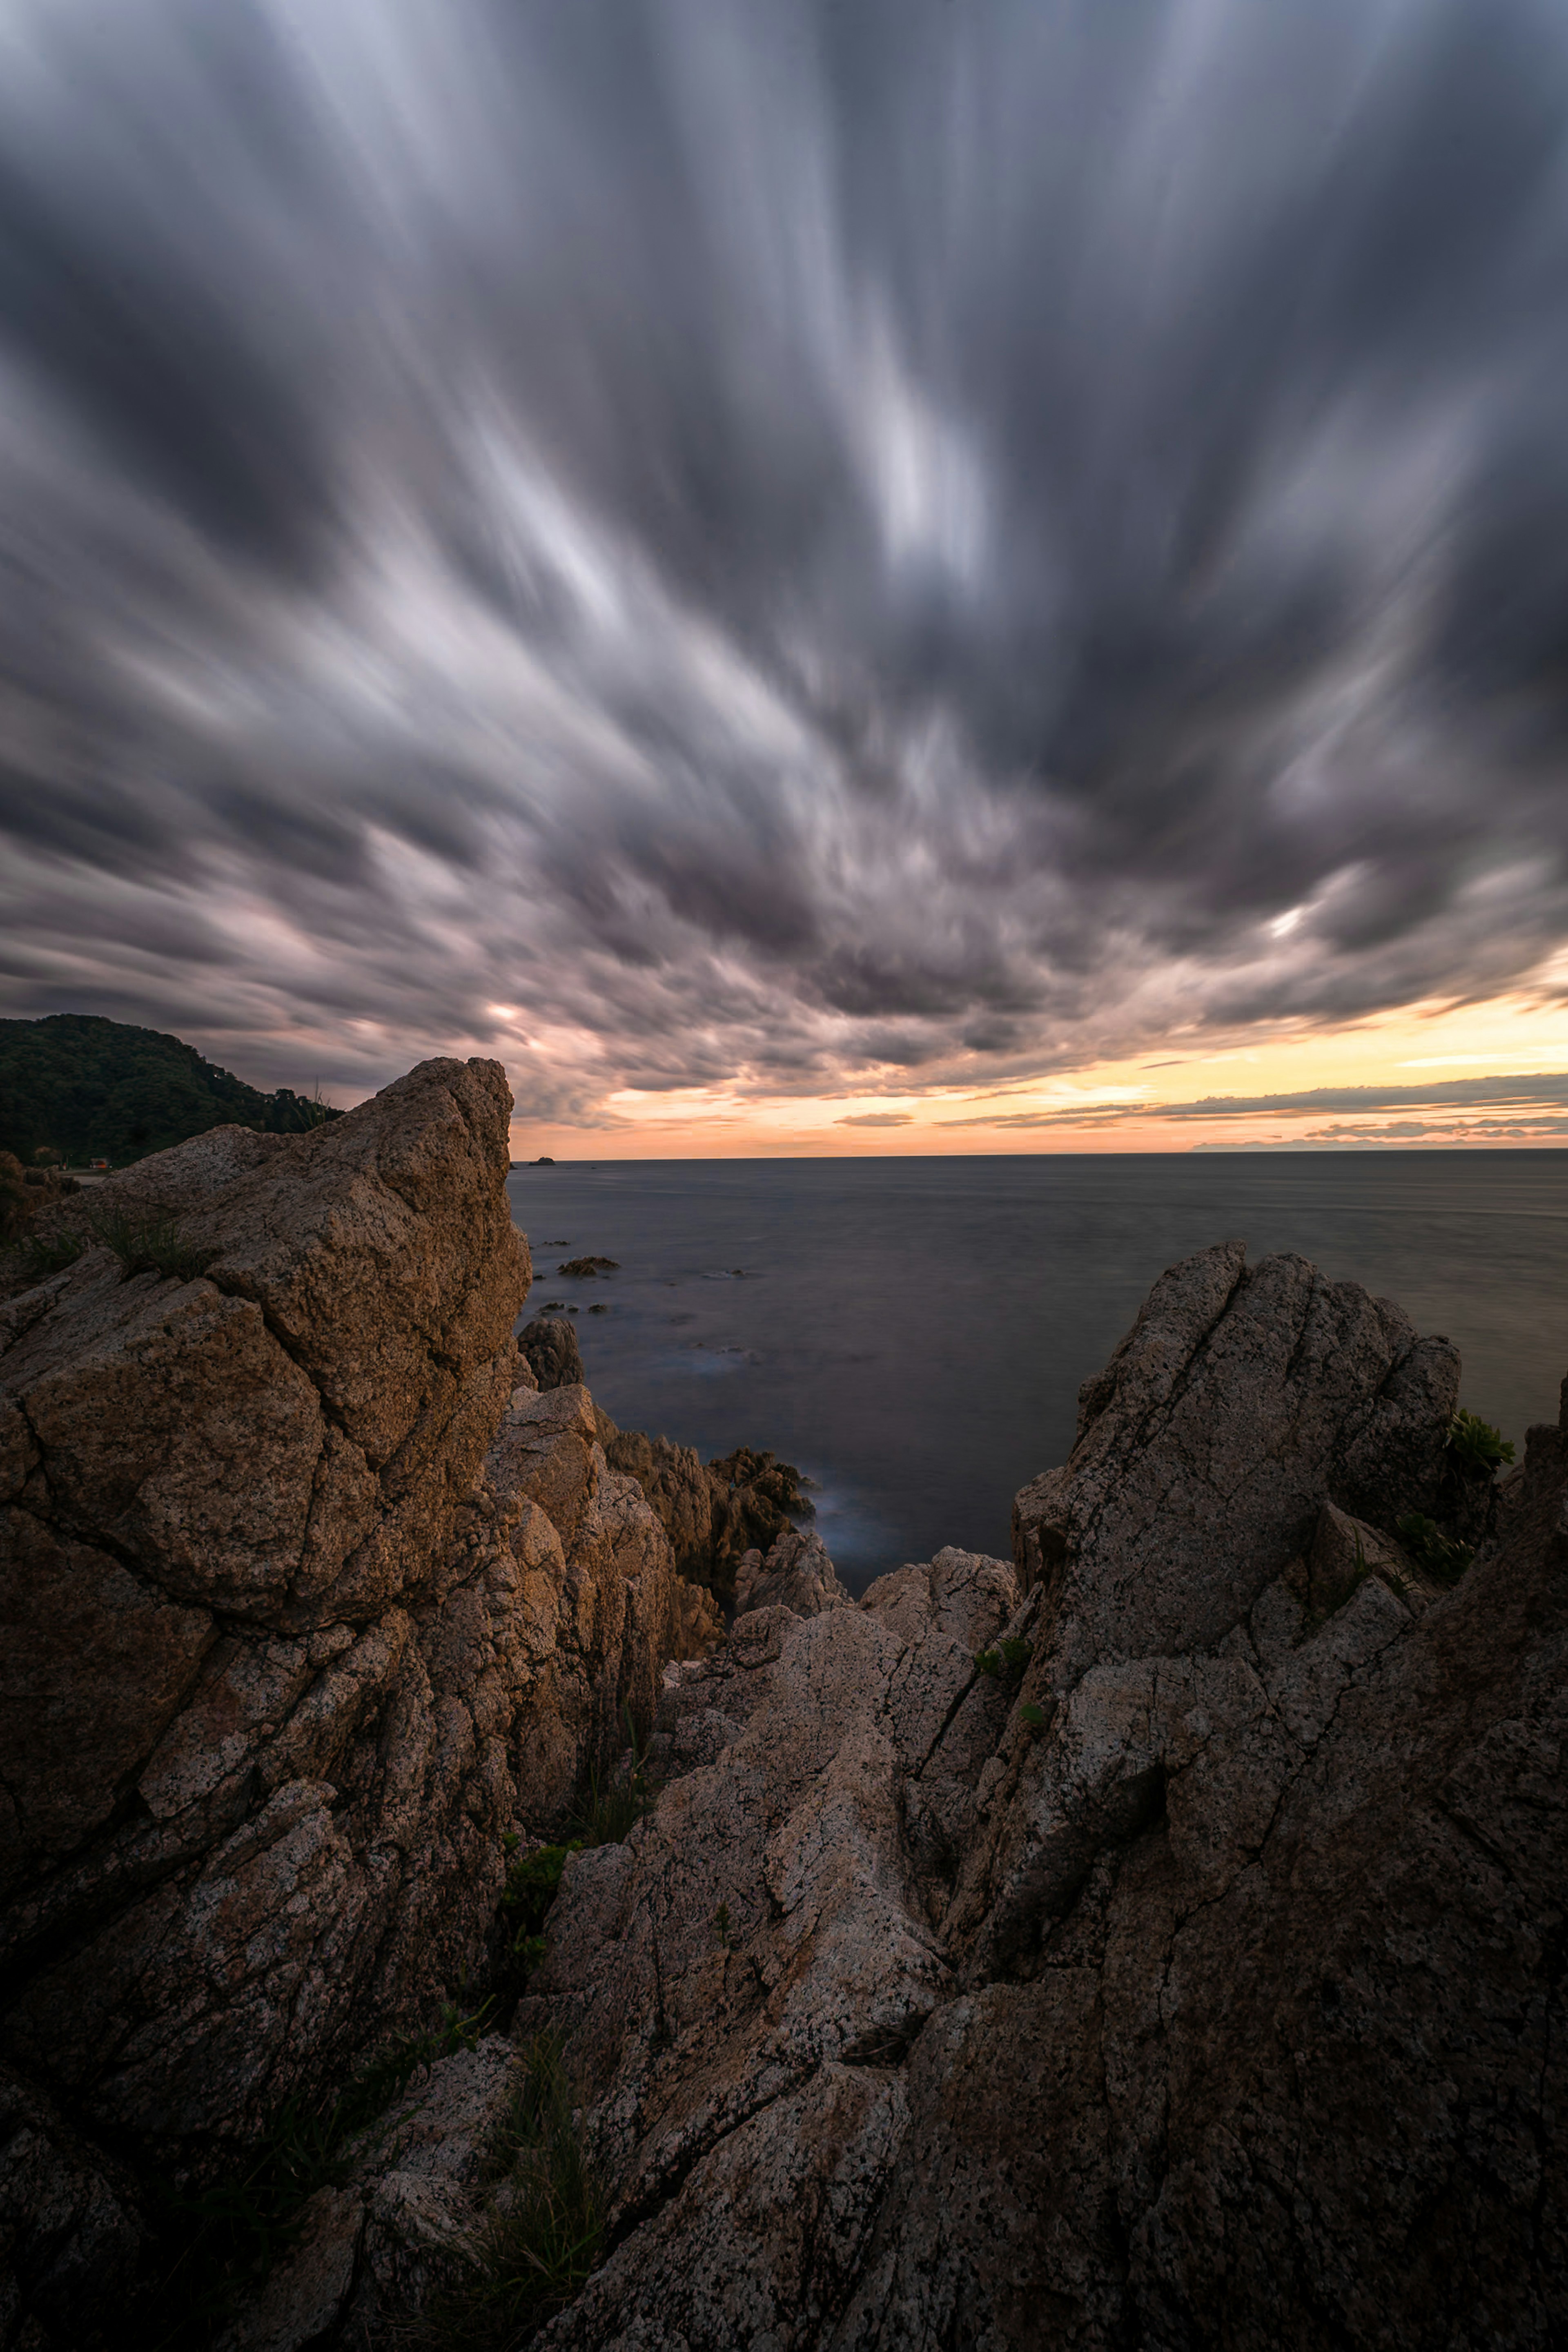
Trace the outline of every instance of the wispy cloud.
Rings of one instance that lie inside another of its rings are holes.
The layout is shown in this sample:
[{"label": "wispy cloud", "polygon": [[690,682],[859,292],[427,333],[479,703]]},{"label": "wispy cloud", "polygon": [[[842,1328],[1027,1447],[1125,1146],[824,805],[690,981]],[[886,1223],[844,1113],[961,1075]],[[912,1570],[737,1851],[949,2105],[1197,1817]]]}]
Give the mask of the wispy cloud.
[{"label": "wispy cloud", "polygon": [[[1242,1129],[1261,1118],[1298,1120],[1315,1113],[1354,1114],[1336,1124],[1309,1129],[1293,1125],[1288,1140],[1293,1144],[1412,1140],[1447,1136],[1455,1139],[1537,1139],[1568,1124],[1555,1115],[1559,1107],[1568,1108],[1568,1072],[1522,1076],[1510,1074],[1410,1085],[1327,1087],[1252,1096],[1213,1096],[1182,1102],[1112,1101],[1010,1111],[976,1111],[937,1122],[944,1127],[983,1128],[1004,1131],[1062,1129],[1115,1131],[1135,1121],[1140,1128],[1165,1121]],[[1380,1112],[1403,1108],[1426,1109],[1428,1118],[1369,1123]],[[1479,1116],[1488,1111],[1511,1111],[1516,1115],[1507,1126]]]},{"label": "wispy cloud", "polygon": [[1404,1106],[1490,1108],[1512,1105],[1568,1105],[1568,1073],[1552,1073],[1523,1076],[1511,1074],[1408,1085],[1333,1087],[1253,1097],[1211,1097],[1194,1101],[1149,1106],[1149,1118],[1176,1120],[1335,1111],[1371,1113]]}]

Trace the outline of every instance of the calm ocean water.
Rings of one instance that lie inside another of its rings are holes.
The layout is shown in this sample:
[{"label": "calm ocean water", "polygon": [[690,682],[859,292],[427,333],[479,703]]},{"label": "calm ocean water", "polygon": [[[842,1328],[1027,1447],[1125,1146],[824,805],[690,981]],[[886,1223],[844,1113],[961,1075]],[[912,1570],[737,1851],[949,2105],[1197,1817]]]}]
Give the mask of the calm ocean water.
[{"label": "calm ocean water", "polygon": [[[1530,1422],[1556,1418],[1558,1385],[1568,1367],[1568,1150],[1509,1152],[956,1158],[569,1164],[516,1171],[507,1187],[538,1269],[528,1312],[573,1305],[587,1377],[598,1399],[622,1425],[660,1432],[712,1457],[742,1443],[771,1448],[817,1482],[818,1528],[851,1586],[947,1543],[1007,1555],[1012,1492],[1070,1448],[1079,1383],[1102,1364],[1162,1268],[1201,1246],[1240,1234],[1253,1257],[1288,1248],[1402,1304],[1422,1330],[1448,1333],[1463,1350],[1463,1401],[1519,1441]],[[595,1282],[558,1276],[559,1260],[587,1252],[619,1259],[622,1271]]]}]

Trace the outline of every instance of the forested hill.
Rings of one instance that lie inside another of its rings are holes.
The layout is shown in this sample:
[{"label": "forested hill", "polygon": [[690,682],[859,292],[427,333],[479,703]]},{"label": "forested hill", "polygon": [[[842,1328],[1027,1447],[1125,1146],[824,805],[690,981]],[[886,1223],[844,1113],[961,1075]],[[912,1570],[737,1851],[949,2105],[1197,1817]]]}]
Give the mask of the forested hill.
[{"label": "forested hill", "polygon": [[46,1150],[76,1165],[99,1157],[121,1165],[220,1125],[233,1122],[273,1132],[304,1130],[338,1112],[284,1087],[266,1094],[203,1058],[197,1050],[172,1035],[95,1016],[63,1013],[35,1020],[0,1020],[0,1147],[27,1162]]}]

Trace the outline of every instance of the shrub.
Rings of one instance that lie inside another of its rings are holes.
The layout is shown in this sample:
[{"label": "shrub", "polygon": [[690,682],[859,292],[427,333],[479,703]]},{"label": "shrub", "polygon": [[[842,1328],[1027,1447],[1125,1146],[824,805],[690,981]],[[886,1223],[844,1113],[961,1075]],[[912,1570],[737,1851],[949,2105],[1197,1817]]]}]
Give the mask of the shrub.
[{"label": "shrub", "polygon": [[1026,1641],[1013,1637],[1003,1640],[997,1647],[976,1654],[974,1661],[977,1671],[988,1677],[1015,1683],[1021,1680],[1032,1655],[1032,1644]]},{"label": "shrub", "polygon": [[570,1853],[582,1850],[585,1841],[580,1837],[568,1843],[540,1846],[511,1864],[500,1897],[501,1913],[522,1933],[537,1935],[557,1894],[566,1860]]},{"label": "shrub", "polygon": [[1467,1476],[1490,1478],[1500,1467],[1513,1463],[1516,1452],[1511,1442],[1504,1439],[1498,1429],[1469,1411],[1461,1409],[1453,1415],[1448,1440],[1448,1452],[1458,1472]]},{"label": "shrub", "polygon": [[1402,1517],[1396,1523],[1396,1531],[1403,1545],[1416,1563],[1437,1580],[1446,1584],[1456,1583],[1471,1563],[1473,1554],[1470,1549],[1448,1538],[1435,1522],[1416,1512]]},{"label": "shrub", "polygon": [[499,1985],[503,1997],[519,1995],[544,1957],[544,1924],[558,1892],[567,1856],[582,1849],[585,1842],[580,1836],[567,1843],[538,1847],[510,1865],[500,1897],[499,1911],[507,1937],[500,1967]]}]

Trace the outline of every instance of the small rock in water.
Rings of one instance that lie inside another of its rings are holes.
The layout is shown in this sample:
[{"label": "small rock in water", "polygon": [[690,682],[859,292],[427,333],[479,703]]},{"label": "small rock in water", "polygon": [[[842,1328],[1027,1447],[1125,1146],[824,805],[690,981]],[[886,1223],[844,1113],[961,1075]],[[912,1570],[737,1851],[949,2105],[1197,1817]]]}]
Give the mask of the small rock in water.
[{"label": "small rock in water", "polygon": [[591,1278],[599,1275],[620,1269],[618,1262],[602,1255],[588,1255],[574,1258],[559,1265],[558,1272],[577,1278]]}]

